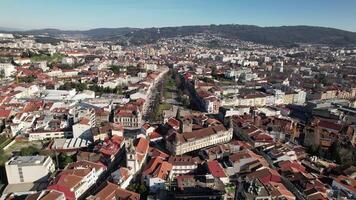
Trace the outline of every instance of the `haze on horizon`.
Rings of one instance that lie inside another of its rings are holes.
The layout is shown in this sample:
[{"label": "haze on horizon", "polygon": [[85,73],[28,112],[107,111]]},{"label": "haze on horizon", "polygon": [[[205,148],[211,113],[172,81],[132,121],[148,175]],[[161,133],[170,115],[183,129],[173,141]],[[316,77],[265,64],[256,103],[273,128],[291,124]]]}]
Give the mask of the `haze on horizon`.
[{"label": "haze on horizon", "polygon": [[140,0],[136,1],[130,0],[87,0],[83,1],[75,0],[37,0],[33,1],[23,0],[2,0],[0,3],[0,27],[12,28],[24,30],[48,28],[56,28],[64,30],[84,30],[96,28],[134,27],[138,28],[192,25],[227,24],[245,24],[263,26],[305,25],[331,27],[356,32],[356,0],[301,0],[297,1],[287,0],[221,0],[217,1],[213,0]]}]

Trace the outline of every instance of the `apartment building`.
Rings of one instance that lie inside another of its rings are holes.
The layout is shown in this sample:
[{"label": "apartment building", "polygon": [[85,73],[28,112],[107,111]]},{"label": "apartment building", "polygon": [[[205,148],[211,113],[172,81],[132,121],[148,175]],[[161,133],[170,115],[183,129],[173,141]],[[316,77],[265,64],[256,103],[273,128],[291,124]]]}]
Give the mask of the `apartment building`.
[{"label": "apartment building", "polygon": [[172,164],[172,176],[174,176],[186,174],[194,171],[197,167],[197,163],[195,159],[194,159],[190,156],[171,156],[168,160],[169,163]]},{"label": "apartment building", "polygon": [[96,182],[100,176],[106,169],[105,165],[94,163],[89,161],[81,160],[83,161],[78,161],[74,163],[69,164],[66,168],[57,175],[53,183],[47,188],[49,189],[58,191],[63,192],[67,200],[72,200],[80,198],[83,194],[87,192]]},{"label": "apartment building", "polygon": [[6,173],[9,184],[28,183],[39,182],[47,180],[49,174],[53,173],[55,170],[55,166],[51,157],[47,156],[17,156],[12,158],[8,161],[5,164]]},{"label": "apartment building", "polygon": [[232,129],[226,129],[222,124],[217,126],[213,126],[192,131],[193,132],[185,132],[181,133],[175,132],[173,133],[167,138],[166,143],[167,148],[175,155],[179,155],[213,145],[221,143],[225,143],[231,140],[233,136],[233,132]]}]

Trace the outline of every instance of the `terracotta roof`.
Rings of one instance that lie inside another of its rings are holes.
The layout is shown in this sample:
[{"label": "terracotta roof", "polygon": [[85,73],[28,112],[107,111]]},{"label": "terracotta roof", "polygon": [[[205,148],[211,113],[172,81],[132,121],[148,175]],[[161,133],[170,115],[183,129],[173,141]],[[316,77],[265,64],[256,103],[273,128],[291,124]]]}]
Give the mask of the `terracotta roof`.
[{"label": "terracotta roof", "polygon": [[180,127],[180,121],[178,121],[178,120],[174,118],[170,118],[169,120],[168,118],[167,124],[172,127],[172,128],[177,129]]},{"label": "terracotta roof", "polygon": [[172,164],[169,163],[165,161],[164,160],[154,172],[153,171],[152,177],[155,178],[157,177],[158,178],[165,180],[167,179],[169,174],[172,169]]},{"label": "terracotta roof", "polygon": [[337,131],[341,131],[342,127],[342,125],[341,124],[337,124],[332,122],[321,120],[320,120],[318,124],[319,127],[333,130]]},{"label": "terracotta roof", "polygon": [[209,136],[217,133],[221,131],[226,131],[226,128],[222,125],[218,125],[220,126],[213,126],[197,130],[196,130],[192,132],[186,132],[182,134],[185,140],[188,140],[201,138]]},{"label": "terracotta roof", "polygon": [[0,118],[8,118],[10,116],[11,110],[0,110]]},{"label": "terracotta roof", "polygon": [[148,175],[154,172],[154,171],[157,167],[157,166],[163,162],[162,158],[158,157],[151,159],[142,173],[143,176]]},{"label": "terracotta roof", "polygon": [[290,171],[288,170],[295,172],[305,172],[305,167],[297,162],[295,161],[282,161],[277,165],[280,167],[281,171]]},{"label": "terracotta roof", "polygon": [[271,182],[279,182],[281,181],[279,173],[275,170],[268,168],[264,168],[259,170],[248,174],[247,177],[249,177],[249,179],[253,179],[258,178],[261,182],[265,184]]},{"label": "terracotta roof", "polygon": [[138,200],[140,199],[140,195],[134,192],[120,188],[118,185],[108,182],[107,181],[107,185],[95,195],[95,200],[108,200],[117,199],[134,200]]},{"label": "terracotta roof", "polygon": [[149,134],[149,138],[152,140],[153,139],[157,139],[162,137],[158,132],[154,131],[153,132]]},{"label": "terracotta roof", "polygon": [[225,177],[226,177],[226,175],[223,168],[221,166],[218,162],[217,160],[212,160],[207,163],[208,167],[209,170],[212,175],[212,176],[220,178]]},{"label": "terracotta roof", "polygon": [[[70,189],[75,187],[76,186],[82,181],[83,177],[84,176],[80,176],[72,174],[63,174],[58,176],[60,177],[59,178],[56,184],[56,185],[60,185]],[[86,170],[87,173],[91,172],[89,171]]]},{"label": "terracotta roof", "polygon": [[50,190],[47,194],[40,198],[40,200],[52,200],[60,198],[63,194],[64,195],[63,193],[55,190]]},{"label": "terracotta roof", "polygon": [[140,139],[139,137],[136,147],[136,152],[142,154],[146,154],[148,150],[149,146],[149,141],[146,139],[141,137]]},{"label": "terracotta roof", "polygon": [[268,190],[269,190],[272,197],[273,198],[283,198],[283,197],[287,200],[294,200],[296,199],[294,195],[282,184],[280,183],[271,182],[265,185]]},{"label": "terracotta roof", "polygon": [[169,157],[169,155],[162,151],[154,147],[150,147],[149,150],[150,148],[149,152],[150,150],[150,156],[154,158],[155,157],[159,157],[165,159]]}]

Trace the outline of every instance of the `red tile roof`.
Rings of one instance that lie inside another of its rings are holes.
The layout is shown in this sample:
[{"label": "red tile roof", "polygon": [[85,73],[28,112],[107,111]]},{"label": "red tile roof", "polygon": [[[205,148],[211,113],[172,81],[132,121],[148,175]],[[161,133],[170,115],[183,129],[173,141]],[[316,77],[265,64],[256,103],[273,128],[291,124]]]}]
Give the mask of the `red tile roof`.
[{"label": "red tile roof", "polygon": [[11,110],[0,110],[0,118],[8,118],[10,116]]},{"label": "red tile roof", "polygon": [[226,177],[226,175],[223,168],[221,166],[218,162],[217,160],[212,160],[207,163],[208,167],[209,170],[211,174],[215,177],[222,178],[222,177]]},{"label": "red tile roof", "polygon": [[134,200],[138,200],[140,199],[140,195],[137,193],[127,190],[120,188],[119,185],[114,184],[109,182],[107,182],[107,185],[95,195],[95,199],[98,200],[108,200],[117,199]]}]

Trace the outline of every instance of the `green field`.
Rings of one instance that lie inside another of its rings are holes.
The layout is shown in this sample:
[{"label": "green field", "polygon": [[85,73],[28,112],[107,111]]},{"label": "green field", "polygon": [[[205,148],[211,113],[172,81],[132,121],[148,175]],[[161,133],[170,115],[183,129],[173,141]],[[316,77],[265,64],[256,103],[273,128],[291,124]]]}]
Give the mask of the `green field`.
[{"label": "green field", "polygon": [[31,59],[32,62],[47,61],[48,63],[52,63],[61,62],[61,61],[64,56],[63,54],[56,53],[51,56],[46,54],[36,55],[32,56]]}]

